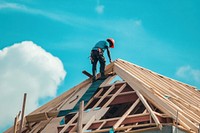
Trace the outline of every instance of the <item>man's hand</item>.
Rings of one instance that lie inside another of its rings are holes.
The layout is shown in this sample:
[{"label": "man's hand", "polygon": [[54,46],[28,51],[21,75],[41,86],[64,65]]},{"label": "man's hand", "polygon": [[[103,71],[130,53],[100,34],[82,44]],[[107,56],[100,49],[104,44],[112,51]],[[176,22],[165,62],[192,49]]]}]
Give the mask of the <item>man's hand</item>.
[{"label": "man's hand", "polygon": [[110,63],[112,63],[112,60],[110,58]]},{"label": "man's hand", "polygon": [[95,62],[94,61],[92,57],[90,57],[91,63]]}]

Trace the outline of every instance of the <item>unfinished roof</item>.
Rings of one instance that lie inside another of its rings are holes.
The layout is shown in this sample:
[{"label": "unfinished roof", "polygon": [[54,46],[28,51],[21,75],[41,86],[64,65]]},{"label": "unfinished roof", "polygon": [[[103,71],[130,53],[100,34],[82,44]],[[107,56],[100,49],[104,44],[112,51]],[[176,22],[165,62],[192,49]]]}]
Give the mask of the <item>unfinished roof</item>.
[{"label": "unfinished roof", "polygon": [[[141,132],[151,130],[162,130],[165,125],[172,125],[186,132],[198,132],[200,120],[200,92],[195,88],[191,86],[169,78],[156,73],[123,60],[119,59],[106,66],[106,72],[104,73],[111,75],[105,80],[99,80],[93,83],[91,78],[88,79],[39,108],[27,116],[23,125],[23,133],[30,132],[57,133],[72,132],[128,132],[135,132],[133,131]],[[15,125],[15,129],[13,127],[7,130],[5,133],[10,133],[14,130],[18,131],[19,126]],[[110,82],[114,79],[117,74],[124,81]]]}]

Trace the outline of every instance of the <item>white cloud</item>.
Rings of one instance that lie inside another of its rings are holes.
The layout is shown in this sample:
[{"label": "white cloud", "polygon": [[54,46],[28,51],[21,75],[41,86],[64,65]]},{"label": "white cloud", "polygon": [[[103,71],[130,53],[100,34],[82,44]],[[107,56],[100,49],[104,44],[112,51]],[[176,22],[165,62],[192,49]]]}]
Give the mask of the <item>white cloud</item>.
[{"label": "white cloud", "polygon": [[88,25],[92,24],[91,22],[84,18],[79,16],[77,16],[73,14],[68,13],[64,12],[66,13],[60,13],[59,11],[59,13],[47,11],[35,8],[29,7],[25,5],[16,3],[4,2],[0,2],[0,10],[7,9],[19,11],[21,12],[30,14],[35,15],[39,15],[55,21],[57,21],[67,25],[73,25],[80,26],[82,24],[88,24]]},{"label": "white cloud", "polygon": [[188,66],[183,66],[178,69],[176,73],[177,76],[181,78],[190,81],[188,80],[192,80],[196,82],[196,83],[200,83],[200,70],[197,69],[193,69],[191,66],[187,65]]},{"label": "white cloud", "polygon": [[0,3],[0,9],[10,8],[11,9],[21,10],[25,9],[25,6],[14,3]]},{"label": "white cloud", "polygon": [[96,10],[96,11],[98,14],[102,14],[104,11],[104,6],[103,5],[99,5],[95,8]]},{"label": "white cloud", "polygon": [[1,92],[0,103],[0,129],[4,127],[8,124],[13,123],[14,118],[21,109],[23,98],[23,94],[27,92],[26,114],[32,111],[38,107],[38,102],[40,98],[51,97],[55,97],[59,84],[64,80],[66,73],[64,69],[61,61],[56,57],[47,52],[43,49],[30,41],[24,41],[24,42],[12,45],[12,46],[4,48],[3,50],[0,50],[0,88]]},{"label": "white cloud", "polygon": [[44,16],[54,20],[61,21],[63,21],[61,17],[62,16],[60,16],[57,14],[51,13],[38,9],[31,8],[21,4],[15,3],[3,2],[5,3],[0,3],[0,9],[10,9],[19,11],[31,14],[36,14]]}]

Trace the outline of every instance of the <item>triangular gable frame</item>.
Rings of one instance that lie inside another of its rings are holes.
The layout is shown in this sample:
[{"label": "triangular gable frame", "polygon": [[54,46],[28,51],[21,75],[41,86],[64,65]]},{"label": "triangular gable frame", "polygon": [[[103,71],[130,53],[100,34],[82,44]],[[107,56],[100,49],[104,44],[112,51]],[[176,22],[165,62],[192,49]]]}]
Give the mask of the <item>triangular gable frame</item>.
[{"label": "triangular gable frame", "polygon": [[[142,128],[147,127],[151,127],[154,129],[160,129],[163,127],[158,119],[158,116],[156,116],[156,112],[153,111],[150,106],[142,95],[138,92],[135,92],[133,89],[132,93],[133,92],[138,95],[138,96],[134,102],[132,102],[132,104],[125,112],[121,117],[122,118],[114,119],[113,120],[113,121],[117,121],[112,125],[113,130],[117,131],[130,130],[135,127],[139,128],[140,126],[141,128],[141,129],[137,129],[137,131],[141,130],[145,130]],[[115,90],[115,86],[121,84],[120,88],[111,96],[109,100],[107,100],[103,105],[102,103],[101,108],[105,108],[114,101],[115,98],[124,90],[127,85],[127,83],[125,82],[119,82],[115,84],[109,85],[104,82],[104,86],[101,85],[99,90],[88,103],[85,107],[86,110],[89,107],[90,110],[94,110],[95,108],[99,107],[100,103],[109,95],[111,95],[110,93]],[[129,117],[133,117],[132,118],[137,117],[142,119],[143,117],[148,118],[150,122],[145,124],[141,124],[137,123],[137,125],[133,124],[130,126],[125,126],[127,127],[121,125],[123,121]],[[76,126],[77,124],[72,122],[78,117],[78,114],[77,114],[66,124],[59,127],[61,128],[59,132],[60,133],[62,133],[66,131],[69,132],[75,132],[77,127]],[[103,128],[109,120],[111,123],[112,119],[106,120],[106,119],[94,121],[92,117],[91,119],[93,120],[93,126],[91,122],[90,125],[94,127],[95,125],[94,123],[98,123],[102,122],[102,123],[98,128],[94,130],[88,129],[86,130],[90,130],[93,132],[101,132],[108,131],[111,129],[109,128]],[[140,114],[130,115],[129,115],[132,110],[139,104],[139,102],[145,103],[142,105],[145,106],[147,111],[146,113],[144,112]],[[96,97],[102,97],[97,101],[91,106],[90,106]],[[125,93],[129,93],[131,92],[127,92]],[[100,94],[105,93],[102,95]],[[106,89],[103,88],[107,87],[106,88]],[[157,113],[157,114],[161,115],[158,113]],[[106,90],[105,92],[103,91]]]}]

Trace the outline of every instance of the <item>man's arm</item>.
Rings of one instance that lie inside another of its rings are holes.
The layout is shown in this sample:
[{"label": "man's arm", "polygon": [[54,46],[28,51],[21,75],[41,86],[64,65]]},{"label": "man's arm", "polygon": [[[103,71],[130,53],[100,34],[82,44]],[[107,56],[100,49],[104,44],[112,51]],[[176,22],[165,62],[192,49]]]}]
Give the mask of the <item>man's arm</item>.
[{"label": "man's arm", "polygon": [[105,49],[107,49],[107,53],[110,63],[112,62],[111,57],[110,51],[108,47]]}]

